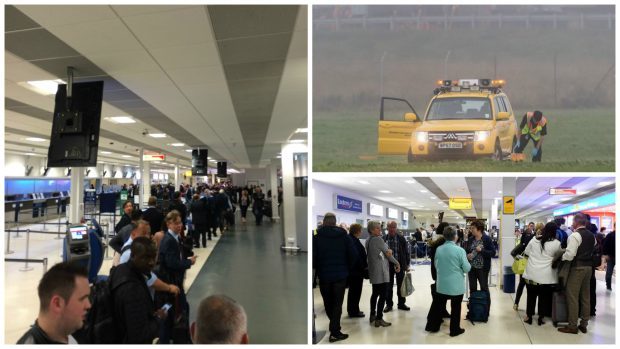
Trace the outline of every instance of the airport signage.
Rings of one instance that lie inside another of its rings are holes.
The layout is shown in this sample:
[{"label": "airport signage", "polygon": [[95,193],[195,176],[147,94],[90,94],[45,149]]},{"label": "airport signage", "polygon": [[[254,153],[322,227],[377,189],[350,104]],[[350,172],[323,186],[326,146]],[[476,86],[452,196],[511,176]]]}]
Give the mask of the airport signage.
[{"label": "airport signage", "polygon": [[549,190],[549,194],[552,195],[575,195],[577,194],[577,190],[572,188],[550,188]]},{"label": "airport signage", "polygon": [[391,208],[387,208],[387,217],[393,219],[397,219],[398,217],[398,210],[396,209]]},{"label": "airport signage", "polygon": [[164,161],[165,159],[165,154],[155,153],[146,153],[144,154],[143,155],[143,161]]},{"label": "airport signage", "polygon": [[354,212],[362,213],[363,209],[362,208],[362,202],[363,201],[354,199],[339,195],[336,194],[336,209]]},{"label": "airport signage", "polygon": [[468,210],[472,209],[473,205],[472,200],[471,198],[450,198],[449,201],[449,208],[455,210]]},{"label": "airport signage", "polygon": [[553,216],[561,216],[566,215],[577,212],[587,210],[613,205],[615,204],[615,193],[611,193],[599,197],[588,200],[553,211]]},{"label": "airport signage", "polygon": [[409,217],[409,213],[404,211],[402,213],[402,220],[404,221],[408,221]]},{"label": "airport signage", "polygon": [[384,208],[383,206],[371,203],[369,203],[368,206],[368,214],[372,216],[375,216],[382,217],[384,213]]},{"label": "airport signage", "polygon": [[503,214],[512,215],[515,213],[515,197],[513,196],[504,196],[503,199]]}]

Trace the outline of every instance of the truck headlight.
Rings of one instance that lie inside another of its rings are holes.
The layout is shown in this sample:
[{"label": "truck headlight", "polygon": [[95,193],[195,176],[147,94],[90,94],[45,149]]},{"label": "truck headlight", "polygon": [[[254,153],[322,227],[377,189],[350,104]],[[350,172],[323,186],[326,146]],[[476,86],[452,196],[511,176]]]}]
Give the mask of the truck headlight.
[{"label": "truck headlight", "polygon": [[428,142],[428,132],[420,131],[422,132],[416,132],[416,138],[418,142],[424,143]]},{"label": "truck headlight", "polygon": [[476,131],[474,135],[474,141],[484,141],[488,138],[490,137],[490,131]]}]

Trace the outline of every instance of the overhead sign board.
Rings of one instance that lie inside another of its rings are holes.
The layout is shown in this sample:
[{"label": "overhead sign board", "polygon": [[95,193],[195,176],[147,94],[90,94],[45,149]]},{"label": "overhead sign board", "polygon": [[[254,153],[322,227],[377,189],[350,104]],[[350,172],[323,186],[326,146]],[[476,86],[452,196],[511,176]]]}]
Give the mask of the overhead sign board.
[{"label": "overhead sign board", "polygon": [[335,194],[335,209],[361,213],[362,211],[362,201],[350,198],[341,195]]},{"label": "overhead sign board", "polygon": [[588,200],[572,205],[564,207],[553,212],[554,216],[560,216],[567,215],[571,213],[603,207],[613,205],[615,204],[615,193],[611,193],[599,197]]},{"label": "overhead sign board", "polygon": [[387,208],[387,217],[393,219],[397,219],[398,217],[398,210],[396,209],[391,208]]},{"label": "overhead sign board", "polygon": [[157,153],[147,153],[143,154],[143,161],[165,161],[165,154]]},{"label": "overhead sign board", "polygon": [[375,216],[382,217],[384,213],[384,208],[383,206],[371,203],[369,203],[368,206],[368,214],[372,216]]},{"label": "overhead sign board", "polygon": [[549,190],[549,194],[552,195],[575,195],[577,194],[577,190],[572,188],[550,188]]},{"label": "overhead sign board", "polygon": [[471,198],[450,198],[449,201],[449,208],[455,210],[453,209],[460,210],[468,210],[472,209],[473,205],[472,200]]},{"label": "overhead sign board", "polygon": [[409,213],[405,211],[403,211],[402,214],[402,220],[404,221],[408,221],[409,217]]},{"label": "overhead sign board", "polygon": [[503,214],[513,215],[515,212],[515,197],[513,196],[504,196],[503,199]]}]

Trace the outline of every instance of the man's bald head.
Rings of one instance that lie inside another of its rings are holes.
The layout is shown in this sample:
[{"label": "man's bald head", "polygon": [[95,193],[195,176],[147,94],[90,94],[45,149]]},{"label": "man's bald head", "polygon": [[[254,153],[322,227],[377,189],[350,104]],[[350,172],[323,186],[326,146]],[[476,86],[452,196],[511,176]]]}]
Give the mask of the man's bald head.
[{"label": "man's bald head", "polygon": [[242,306],[237,302],[231,298],[224,295],[213,295],[202,300],[198,308],[196,321],[192,326],[192,335],[194,344],[248,344],[247,325],[247,316]]}]

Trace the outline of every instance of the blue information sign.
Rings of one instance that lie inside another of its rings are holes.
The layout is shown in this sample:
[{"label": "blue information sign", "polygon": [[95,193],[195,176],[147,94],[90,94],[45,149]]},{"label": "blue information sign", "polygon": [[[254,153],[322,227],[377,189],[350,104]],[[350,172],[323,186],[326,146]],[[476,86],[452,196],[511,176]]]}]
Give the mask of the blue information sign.
[{"label": "blue information sign", "polygon": [[362,211],[362,201],[346,197],[340,195],[336,195],[336,209],[340,210],[344,210],[348,211],[361,213]]},{"label": "blue information sign", "polygon": [[554,216],[558,216],[567,215],[571,213],[608,206],[615,204],[615,193],[611,193],[602,196],[585,201],[579,203],[571,206],[564,207],[553,212]]}]

